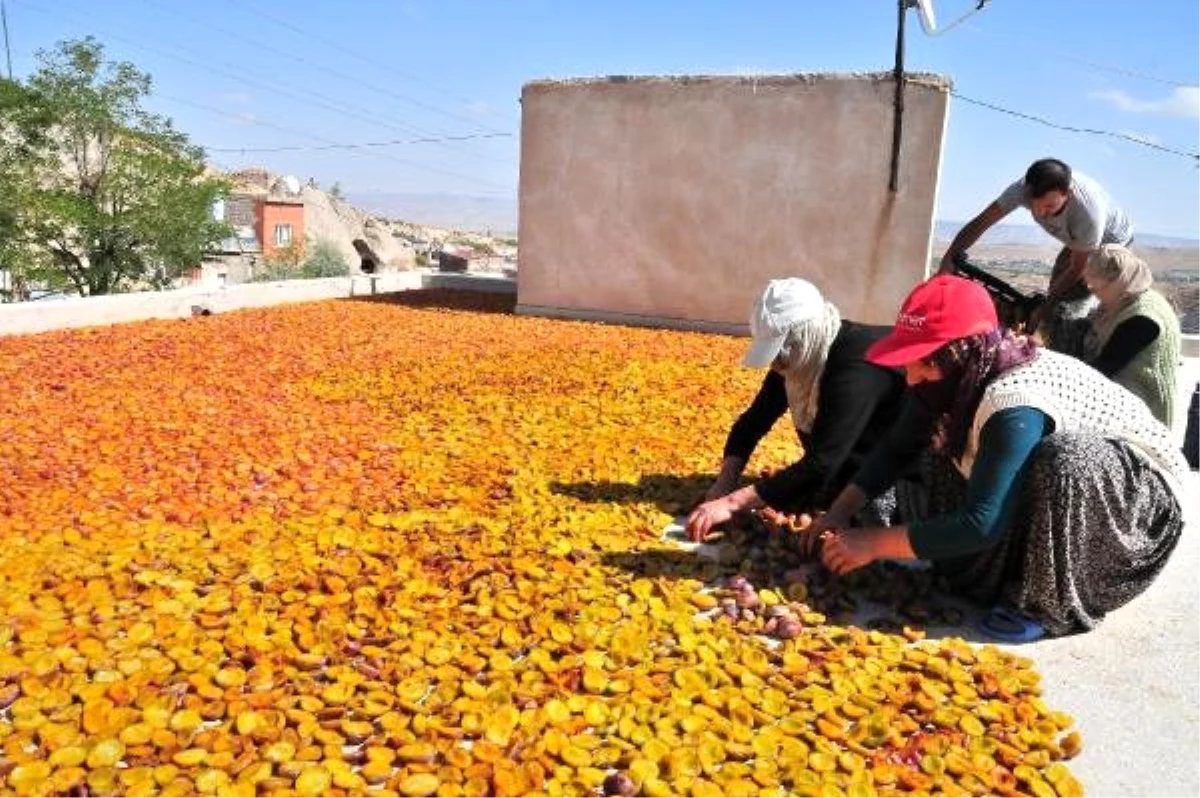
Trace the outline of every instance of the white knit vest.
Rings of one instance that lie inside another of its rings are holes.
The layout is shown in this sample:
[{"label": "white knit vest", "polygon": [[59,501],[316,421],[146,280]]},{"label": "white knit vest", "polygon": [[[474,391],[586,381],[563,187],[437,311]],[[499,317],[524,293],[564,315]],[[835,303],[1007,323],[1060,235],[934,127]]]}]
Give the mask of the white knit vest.
[{"label": "white knit vest", "polygon": [[1053,420],[1055,432],[1090,432],[1111,440],[1123,441],[1152,468],[1162,475],[1179,502],[1184,505],[1183,484],[1188,467],[1168,428],[1155,419],[1143,401],[1134,394],[1076,358],[1043,349],[1035,359],[1004,374],[987,387],[975,415],[964,454],[958,464],[959,470],[968,477],[975,461],[981,429],[995,412],[1016,407],[1032,407],[1045,413]]}]

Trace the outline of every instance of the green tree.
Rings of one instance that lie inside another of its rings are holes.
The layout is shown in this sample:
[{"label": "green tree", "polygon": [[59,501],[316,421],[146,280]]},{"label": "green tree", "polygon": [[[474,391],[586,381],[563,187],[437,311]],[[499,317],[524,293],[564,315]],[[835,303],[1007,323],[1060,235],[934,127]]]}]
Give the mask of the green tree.
[{"label": "green tree", "polygon": [[302,267],[302,273],[305,278],[321,278],[347,276],[350,270],[349,264],[335,244],[325,239],[319,239],[307,250]]},{"label": "green tree", "polygon": [[25,298],[32,282],[46,283],[45,262],[23,233],[23,208],[28,206],[36,177],[48,162],[47,148],[52,121],[44,105],[36,94],[13,81],[0,79],[0,270],[5,274],[0,286],[0,301]]},{"label": "green tree", "polygon": [[150,92],[151,78],[127,62],[105,63],[102,45],[92,37],[60,43],[55,51],[38,53],[39,69],[28,81],[28,87],[40,100],[55,125],[46,148],[52,167],[42,170],[23,210],[23,227],[34,247],[40,247],[61,279],[80,295],[98,295],[144,287],[162,288],[199,263],[211,246],[231,232],[228,226],[213,219],[212,205],[229,190],[224,181],[206,176],[203,153],[165,118],[141,109],[141,102]]}]

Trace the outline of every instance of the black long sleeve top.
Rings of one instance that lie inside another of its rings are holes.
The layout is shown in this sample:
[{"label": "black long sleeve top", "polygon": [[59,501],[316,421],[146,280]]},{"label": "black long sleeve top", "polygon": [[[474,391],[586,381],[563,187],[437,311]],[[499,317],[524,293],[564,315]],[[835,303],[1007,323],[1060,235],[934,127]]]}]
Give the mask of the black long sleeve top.
[{"label": "black long sleeve top", "polygon": [[[818,405],[810,435],[800,435],[804,457],[784,469],[755,483],[755,490],[767,505],[783,509],[824,507],[849,480],[870,451],[873,443],[883,436],[898,416],[905,383],[901,371],[871,364],[864,359],[869,346],[889,333],[892,327],[843,322],[829,352],[821,380]],[[784,377],[772,369],[766,376],[755,398],[730,429],[723,454],[748,459],[757,445],[781,416],[789,413]]]},{"label": "black long sleeve top", "polygon": [[1140,352],[1157,338],[1160,331],[1157,323],[1146,316],[1134,316],[1116,326],[1102,350],[1091,364],[1094,368],[1111,378],[1123,369]]}]

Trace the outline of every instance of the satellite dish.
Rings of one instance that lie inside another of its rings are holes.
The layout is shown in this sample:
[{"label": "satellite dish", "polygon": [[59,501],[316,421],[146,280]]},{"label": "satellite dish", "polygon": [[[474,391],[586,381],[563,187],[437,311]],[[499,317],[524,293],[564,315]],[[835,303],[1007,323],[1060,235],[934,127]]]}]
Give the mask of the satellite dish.
[{"label": "satellite dish", "polygon": [[294,195],[299,195],[301,191],[301,187],[299,181],[295,176],[289,175],[283,177],[283,182],[288,193]]},{"label": "satellite dish", "polygon": [[931,36],[936,34],[936,19],[932,0],[913,0],[917,8],[921,26],[925,33]]},{"label": "satellite dish", "polygon": [[931,37],[945,34],[979,11],[983,10],[990,0],[975,0],[975,7],[949,24],[941,30],[937,30],[935,13],[933,7],[933,0],[907,0],[909,8],[916,6],[921,26],[925,34]]}]

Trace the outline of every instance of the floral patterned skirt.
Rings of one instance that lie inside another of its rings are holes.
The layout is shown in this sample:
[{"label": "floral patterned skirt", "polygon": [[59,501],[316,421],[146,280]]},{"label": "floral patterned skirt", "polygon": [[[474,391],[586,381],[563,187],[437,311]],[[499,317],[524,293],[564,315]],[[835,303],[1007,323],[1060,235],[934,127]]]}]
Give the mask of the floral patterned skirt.
[{"label": "floral patterned skirt", "polygon": [[[1039,444],[1027,466],[1019,505],[1012,526],[995,546],[978,554],[934,563],[954,591],[986,604],[1003,604],[1040,621],[1052,636],[1092,629],[1109,613],[1143,592],[1159,574],[1179,540],[1183,525],[1181,505],[1162,477],[1125,444],[1088,434],[1062,433],[1048,436]],[[929,470],[929,514],[934,515],[959,509],[964,501],[966,482],[943,456],[938,466]]]}]

